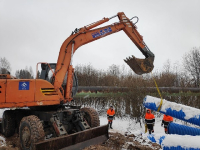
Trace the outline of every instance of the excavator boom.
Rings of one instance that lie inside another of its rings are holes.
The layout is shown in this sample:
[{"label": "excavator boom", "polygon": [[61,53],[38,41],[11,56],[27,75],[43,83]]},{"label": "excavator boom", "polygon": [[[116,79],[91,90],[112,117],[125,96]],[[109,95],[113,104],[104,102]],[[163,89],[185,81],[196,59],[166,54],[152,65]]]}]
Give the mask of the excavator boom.
[{"label": "excavator boom", "polygon": [[[143,40],[143,38],[139,33],[136,28],[136,25],[131,21],[132,17],[131,19],[127,18],[123,12],[121,12],[117,14],[117,15],[110,18],[104,18],[101,20],[88,25],[74,31],[71,36],[68,37],[64,42],[61,47],[57,63],[55,74],[55,80],[54,85],[55,89],[60,89],[60,88],[62,84],[66,73],[68,74],[68,80],[66,88],[65,99],[67,99],[67,101],[71,101],[70,95],[72,86],[70,81],[72,80],[73,71],[71,63],[71,61],[75,51],[81,46],[88,43],[99,39],[120,31],[123,30],[126,34],[142,53],[145,57],[145,59],[139,59],[133,56],[125,59],[125,61],[136,74],[140,75],[146,73],[148,73],[152,71],[154,66],[153,63],[154,59],[154,55],[149,49],[146,45]],[[119,18],[119,22],[114,23],[110,25],[99,28],[94,28],[108,21],[116,16]]]}]

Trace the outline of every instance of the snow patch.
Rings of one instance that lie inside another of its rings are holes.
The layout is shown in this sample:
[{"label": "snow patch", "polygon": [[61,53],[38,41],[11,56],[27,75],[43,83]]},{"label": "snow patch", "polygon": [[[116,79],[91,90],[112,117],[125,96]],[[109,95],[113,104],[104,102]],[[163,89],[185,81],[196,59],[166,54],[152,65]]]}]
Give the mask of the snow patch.
[{"label": "snow patch", "polygon": [[163,141],[161,145],[163,147],[176,147],[181,146],[183,148],[200,148],[200,136],[195,136],[183,135],[185,136],[177,135],[166,135],[164,140]]},{"label": "snow patch", "polygon": [[[185,136],[179,135],[173,135],[165,134],[164,129],[161,125],[162,117],[164,116],[159,116],[161,117],[156,117],[155,120],[154,133],[149,136],[153,136],[157,144],[161,145],[163,147],[175,147],[180,146],[184,148],[200,148],[200,136],[195,136],[183,135]],[[133,119],[121,119],[116,117],[115,121],[114,119],[113,122],[113,129],[109,130],[109,132],[116,132],[120,133],[124,135],[126,133],[125,132],[129,135],[133,134],[137,137],[134,138],[134,141],[137,141],[142,144],[142,145],[151,147],[150,141],[148,137],[149,135],[148,133],[144,133],[145,128],[143,123],[141,127],[139,123],[135,123],[135,120]],[[102,126],[103,125],[107,124],[107,118],[104,116],[100,116],[100,121]],[[175,119],[174,118],[174,122],[176,122],[180,124],[182,124],[185,122]],[[134,143],[128,143],[124,145],[123,150],[125,150],[128,144],[129,145],[134,145]]]},{"label": "snow patch", "polygon": [[0,136],[0,147],[5,146],[6,146],[6,142],[4,137]]}]

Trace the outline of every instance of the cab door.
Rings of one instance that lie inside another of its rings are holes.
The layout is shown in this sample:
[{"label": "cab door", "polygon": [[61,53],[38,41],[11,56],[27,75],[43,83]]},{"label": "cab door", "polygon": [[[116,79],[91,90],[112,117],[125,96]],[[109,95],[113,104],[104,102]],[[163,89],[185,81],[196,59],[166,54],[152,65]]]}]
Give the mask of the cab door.
[{"label": "cab door", "polygon": [[6,79],[0,79],[0,103],[5,103],[6,99],[5,101],[6,95]]}]

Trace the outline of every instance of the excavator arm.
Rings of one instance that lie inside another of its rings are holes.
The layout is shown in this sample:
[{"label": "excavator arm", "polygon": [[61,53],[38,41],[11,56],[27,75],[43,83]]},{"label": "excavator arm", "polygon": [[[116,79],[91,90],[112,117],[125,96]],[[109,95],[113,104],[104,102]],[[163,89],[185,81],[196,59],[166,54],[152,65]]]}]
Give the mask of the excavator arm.
[{"label": "excavator arm", "polygon": [[[67,72],[67,80],[66,91],[64,97],[65,101],[69,101],[72,99],[71,97],[72,79],[74,70],[72,66],[72,59],[75,52],[79,47],[90,42],[94,41],[109,35],[120,31],[123,30],[132,41],[135,44],[145,57],[145,59],[138,59],[133,56],[126,59],[125,61],[135,73],[140,75],[142,74],[151,72],[153,68],[154,55],[148,48],[144,42],[142,37],[137,30],[135,24],[130,20],[132,19],[127,18],[123,12],[121,12],[117,14],[117,15],[110,18],[103,18],[102,20],[95,22],[91,24],[75,30],[63,43],[61,47],[54,76],[54,86],[57,90],[61,88],[64,78]],[[104,27],[93,29],[94,28],[104,23],[117,16],[118,16],[119,20],[119,22],[115,23],[112,24]]]}]

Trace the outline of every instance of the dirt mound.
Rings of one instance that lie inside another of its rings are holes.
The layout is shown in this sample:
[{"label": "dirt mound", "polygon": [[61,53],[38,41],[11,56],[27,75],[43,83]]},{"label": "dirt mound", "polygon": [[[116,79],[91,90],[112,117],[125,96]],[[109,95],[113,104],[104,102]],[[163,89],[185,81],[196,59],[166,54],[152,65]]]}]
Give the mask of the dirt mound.
[{"label": "dirt mound", "polygon": [[1,134],[0,135],[0,136],[4,137],[6,141],[6,146],[1,146],[0,144],[0,150],[20,150],[20,142],[18,134],[14,134],[13,136],[6,138]]},{"label": "dirt mound", "polygon": [[104,143],[100,145],[93,145],[84,149],[85,150],[119,150],[123,149],[134,150],[157,150],[161,149],[161,146],[155,143],[150,142],[146,141],[141,137],[143,136],[137,136],[137,137],[133,134],[127,134],[123,135],[119,133],[109,133],[109,139]]}]

